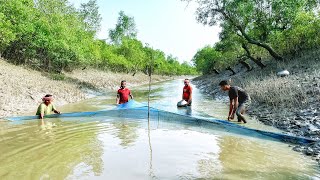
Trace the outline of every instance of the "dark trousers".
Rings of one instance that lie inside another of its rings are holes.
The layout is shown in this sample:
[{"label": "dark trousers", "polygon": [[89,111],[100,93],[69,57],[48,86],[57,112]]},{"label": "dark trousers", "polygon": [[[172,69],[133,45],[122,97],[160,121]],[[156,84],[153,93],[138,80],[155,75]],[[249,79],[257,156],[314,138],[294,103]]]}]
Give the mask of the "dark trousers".
[{"label": "dark trousers", "polygon": [[249,107],[250,103],[251,105],[251,100],[250,97],[247,101],[246,99],[245,101],[240,103],[240,101],[238,107],[236,111],[237,119],[238,117],[238,122],[244,121],[242,122],[246,123],[246,120],[243,114],[240,113],[244,111]]}]

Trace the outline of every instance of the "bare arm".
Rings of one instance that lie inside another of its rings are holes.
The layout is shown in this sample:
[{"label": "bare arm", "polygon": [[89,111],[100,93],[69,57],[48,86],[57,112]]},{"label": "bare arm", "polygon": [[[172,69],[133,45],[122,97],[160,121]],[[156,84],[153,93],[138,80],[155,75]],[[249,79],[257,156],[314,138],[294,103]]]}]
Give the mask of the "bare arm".
[{"label": "bare arm", "polygon": [[44,124],[44,113],[40,113],[39,117],[41,125],[42,127]]},{"label": "bare arm", "polygon": [[133,95],[131,94],[128,95],[132,98],[130,99],[133,99]]},{"label": "bare arm", "polygon": [[230,101],[229,113],[228,120],[233,119],[234,119],[234,115],[237,109],[238,105],[238,97],[235,98],[231,100]]},{"label": "bare arm", "polygon": [[120,99],[120,95],[118,94],[117,93],[116,104],[119,104]]},{"label": "bare arm", "polygon": [[42,119],[43,121],[44,117],[44,113],[40,113],[39,118],[40,119]]},{"label": "bare arm", "polygon": [[192,100],[192,91],[193,91],[191,87],[190,90],[190,95],[188,100],[188,104],[190,104]]},{"label": "bare arm", "polygon": [[45,108],[43,104],[42,104],[38,107],[40,108],[40,112],[39,119],[42,119],[42,122],[44,118]]},{"label": "bare arm", "polygon": [[234,116],[235,113],[238,107],[238,103],[239,105],[238,101],[238,97],[237,96],[234,100],[234,106],[232,114]]},{"label": "bare arm", "polygon": [[59,114],[60,114],[60,110],[59,112],[53,104],[53,109],[52,109],[54,113]]},{"label": "bare arm", "polygon": [[57,110],[54,110],[54,113],[59,114],[61,114],[61,112]]},{"label": "bare arm", "polygon": [[231,116],[234,110],[233,111],[234,107],[234,99],[230,100],[229,110],[228,119],[228,120],[232,119]]}]

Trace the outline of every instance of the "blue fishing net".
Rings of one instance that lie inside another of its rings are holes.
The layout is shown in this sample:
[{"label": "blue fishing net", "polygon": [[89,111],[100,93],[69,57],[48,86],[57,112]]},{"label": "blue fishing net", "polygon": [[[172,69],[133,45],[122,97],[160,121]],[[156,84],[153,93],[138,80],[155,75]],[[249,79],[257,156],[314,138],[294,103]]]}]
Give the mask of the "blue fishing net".
[{"label": "blue fishing net", "polygon": [[[182,124],[186,124],[194,126],[200,126],[217,130],[221,131],[225,131],[229,132],[257,138],[264,139],[287,142],[297,144],[307,144],[316,142],[312,139],[285,134],[270,132],[254,129],[253,129],[223,120],[216,119],[211,117],[195,113],[190,114],[186,113],[176,112],[172,112],[152,107],[148,108],[147,104],[140,103],[132,100],[127,103],[119,105],[115,108],[110,110],[106,110],[87,112],[80,112],[57,114],[53,114],[44,117],[47,118],[57,118],[65,120],[77,118],[86,118],[87,120],[91,117],[97,118],[102,117],[105,119],[105,117],[125,119],[147,120],[148,115],[149,113],[149,120],[153,121],[172,122]],[[38,118],[38,116],[21,116],[19,117],[9,117],[4,119],[14,122],[22,122],[28,120],[33,120]]]}]

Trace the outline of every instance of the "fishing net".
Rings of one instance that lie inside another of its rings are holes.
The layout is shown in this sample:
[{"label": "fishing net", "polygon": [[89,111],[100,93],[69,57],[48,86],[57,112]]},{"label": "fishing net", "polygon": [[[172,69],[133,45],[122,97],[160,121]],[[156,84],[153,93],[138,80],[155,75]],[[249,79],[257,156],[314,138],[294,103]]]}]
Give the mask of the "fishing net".
[{"label": "fishing net", "polygon": [[[279,141],[288,142],[296,144],[305,144],[314,143],[315,140],[307,138],[294,136],[294,135],[285,134],[270,132],[254,129],[253,129],[223,120],[216,119],[208,116],[204,116],[183,114],[176,112],[172,112],[152,107],[148,108],[145,104],[138,103],[134,101],[129,101],[128,103],[120,105],[116,109],[98,111],[86,112],[64,113],[59,115],[55,114],[46,116],[46,118],[57,118],[66,120],[71,119],[77,119],[81,118],[86,120],[90,120],[90,117],[94,117],[95,120],[99,120],[99,118],[105,120],[107,117],[111,119],[122,119],[143,120],[147,121],[149,112],[150,121],[153,122],[155,121],[175,123],[210,128],[215,130],[233,133],[257,138],[264,139]],[[21,116],[19,117],[10,117],[5,119],[14,122],[22,122],[28,120],[33,120],[39,118],[36,116]]]}]

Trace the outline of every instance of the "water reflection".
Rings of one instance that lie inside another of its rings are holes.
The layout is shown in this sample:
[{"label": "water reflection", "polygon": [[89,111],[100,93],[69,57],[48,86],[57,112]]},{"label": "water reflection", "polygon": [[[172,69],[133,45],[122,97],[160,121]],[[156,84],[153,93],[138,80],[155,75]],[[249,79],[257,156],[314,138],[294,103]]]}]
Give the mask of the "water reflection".
[{"label": "water reflection", "polygon": [[[275,179],[303,179],[307,177],[305,174],[312,173],[311,167],[306,163],[305,158],[299,157],[298,153],[291,151],[285,151],[287,145],[280,143],[273,143],[266,141],[259,143],[255,141],[249,140],[242,138],[236,138],[232,136],[223,136],[219,142],[219,145],[221,148],[219,159],[222,164],[224,168],[223,173],[223,177],[227,177],[228,179],[241,178],[245,179],[252,178]],[[279,146],[276,148],[271,148],[271,147]]]},{"label": "water reflection", "polygon": [[[52,119],[46,128],[40,131],[36,121],[31,121],[19,125],[0,127],[0,179],[98,179],[231,179],[307,179],[316,176],[318,172],[313,161],[294,152],[285,144],[234,135],[227,132],[221,132],[211,127],[188,122],[185,117],[167,114],[162,115],[153,115],[157,119],[150,122],[147,127],[146,119],[125,119],[120,115],[118,119],[109,117],[70,119]],[[194,102],[192,107],[177,109],[176,103],[181,97],[182,84],[179,80],[155,85],[153,92],[153,104],[174,111],[184,114],[193,114],[199,110],[217,117],[224,117],[228,107],[222,103],[213,101],[202,95],[194,87]],[[98,97],[91,100],[87,100],[74,106],[70,105],[65,107],[65,111],[87,111],[114,108],[114,95],[108,97]],[[148,87],[140,87],[134,90],[136,99],[141,102],[146,101],[144,89]]]},{"label": "water reflection", "polygon": [[181,114],[185,115],[192,116],[192,107],[190,106],[186,106],[188,107],[177,107],[177,111]]},{"label": "water reflection", "polygon": [[136,122],[132,121],[128,122],[130,121],[119,120],[121,121],[114,121],[111,123],[117,131],[114,132],[115,136],[121,140],[120,146],[127,147],[132,146],[139,136],[138,137],[137,129],[139,128],[139,124]]},{"label": "water reflection", "polygon": [[[146,101],[147,96],[148,98],[149,91],[146,87],[148,86],[144,86],[141,88],[139,88],[132,90],[132,94],[133,93],[136,100],[139,101]],[[161,99],[163,97],[159,94],[164,91],[164,88],[160,86],[154,86],[156,87],[152,87],[150,96],[150,100],[153,101]]]},{"label": "water reflection", "polygon": [[209,153],[207,154],[208,158],[204,159],[200,159],[198,162],[198,166],[197,169],[200,174],[201,177],[205,179],[210,179],[214,177],[216,177],[220,175],[222,170],[222,166],[221,165],[217,159],[214,153]]},{"label": "water reflection", "polygon": [[151,138],[151,134],[150,123],[150,119],[148,119],[148,137],[149,153],[150,154],[149,157],[150,157],[149,162],[149,175],[151,178],[155,178],[155,176],[153,170],[153,161],[152,163],[153,155],[152,149]]},{"label": "water reflection", "polygon": [[[101,147],[101,143],[96,137],[99,130],[97,124],[91,123],[90,124],[64,123],[58,120],[54,120],[46,124],[51,128],[39,131],[37,124],[37,122],[33,122],[17,126],[13,126],[4,133],[0,141],[0,160],[1,164],[0,169],[0,179],[39,179],[43,178],[56,179],[65,179],[80,163],[85,164],[86,167],[90,167],[93,173],[97,175],[101,174],[103,167],[103,162],[101,158],[103,152]],[[50,127],[51,123],[56,123],[57,127]]]}]

